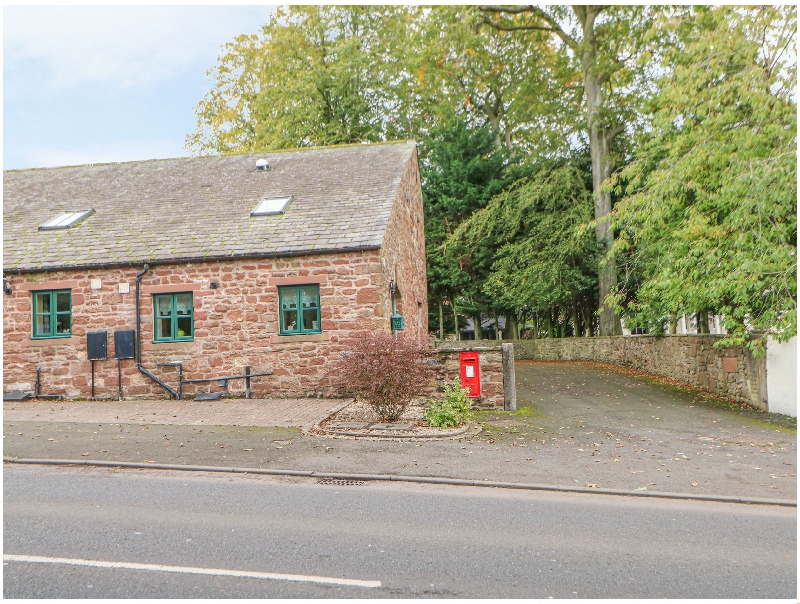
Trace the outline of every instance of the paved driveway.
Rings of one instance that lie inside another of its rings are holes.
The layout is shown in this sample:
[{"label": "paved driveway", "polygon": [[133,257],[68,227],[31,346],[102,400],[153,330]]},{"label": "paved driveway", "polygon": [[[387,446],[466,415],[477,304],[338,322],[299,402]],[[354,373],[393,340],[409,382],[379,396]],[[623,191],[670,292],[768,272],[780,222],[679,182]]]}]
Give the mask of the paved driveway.
[{"label": "paved driveway", "polygon": [[203,402],[187,400],[129,401],[114,401],[8,402],[4,402],[4,422],[34,421],[41,422],[90,423],[190,425],[266,426],[275,427],[300,427],[327,416],[348,401],[338,399],[232,399]]},{"label": "paved driveway", "polygon": [[512,451],[524,446],[539,468],[566,478],[573,473],[572,483],[582,486],[596,484],[600,486],[623,485],[628,488],[736,494],[737,489],[762,497],[796,498],[797,437],[795,420],[729,404],[713,397],[661,384],[620,368],[611,368],[592,363],[523,361],[516,364],[518,411],[513,413],[487,411],[478,414],[486,430],[479,436],[500,450]]}]

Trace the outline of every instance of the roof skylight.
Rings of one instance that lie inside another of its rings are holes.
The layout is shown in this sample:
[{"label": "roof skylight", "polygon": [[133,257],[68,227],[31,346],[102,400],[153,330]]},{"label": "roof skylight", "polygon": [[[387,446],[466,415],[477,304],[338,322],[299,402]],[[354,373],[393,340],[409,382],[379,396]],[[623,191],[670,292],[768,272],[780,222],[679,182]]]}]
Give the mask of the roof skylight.
[{"label": "roof skylight", "polygon": [[293,195],[287,196],[278,196],[264,197],[261,201],[251,213],[251,216],[276,215],[284,213],[285,209],[293,199]]},{"label": "roof skylight", "polygon": [[39,226],[39,230],[50,230],[70,228],[83,219],[94,213],[94,209],[84,209],[82,210],[71,210],[65,211],[50,220]]}]

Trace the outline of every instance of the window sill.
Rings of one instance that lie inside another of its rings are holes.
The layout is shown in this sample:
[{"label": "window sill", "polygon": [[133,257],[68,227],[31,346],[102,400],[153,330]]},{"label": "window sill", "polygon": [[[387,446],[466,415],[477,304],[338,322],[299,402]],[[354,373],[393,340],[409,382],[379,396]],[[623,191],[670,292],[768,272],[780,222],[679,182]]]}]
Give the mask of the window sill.
[{"label": "window sill", "polygon": [[274,335],[270,336],[270,343],[275,344],[275,343],[306,342],[317,342],[328,341],[329,337],[328,334],[323,332],[324,333],[308,334],[286,335]]},{"label": "window sill", "polygon": [[77,336],[71,336],[67,337],[63,336],[58,336],[56,337],[45,337],[31,338],[25,342],[25,346],[30,347],[41,347],[57,345],[73,345],[78,344],[81,338]]}]

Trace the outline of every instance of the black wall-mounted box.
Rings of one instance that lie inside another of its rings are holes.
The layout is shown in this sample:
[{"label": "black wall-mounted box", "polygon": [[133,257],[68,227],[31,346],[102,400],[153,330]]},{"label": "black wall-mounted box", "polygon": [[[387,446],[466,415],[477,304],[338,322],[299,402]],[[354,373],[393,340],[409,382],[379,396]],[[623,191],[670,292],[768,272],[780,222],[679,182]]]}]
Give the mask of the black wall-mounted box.
[{"label": "black wall-mounted box", "polygon": [[135,330],[121,330],[114,332],[115,352],[115,357],[118,359],[127,359],[135,357]]},{"label": "black wall-mounted box", "polygon": [[107,344],[108,336],[108,331],[87,332],[87,354],[89,360],[106,360],[108,357],[108,348]]}]

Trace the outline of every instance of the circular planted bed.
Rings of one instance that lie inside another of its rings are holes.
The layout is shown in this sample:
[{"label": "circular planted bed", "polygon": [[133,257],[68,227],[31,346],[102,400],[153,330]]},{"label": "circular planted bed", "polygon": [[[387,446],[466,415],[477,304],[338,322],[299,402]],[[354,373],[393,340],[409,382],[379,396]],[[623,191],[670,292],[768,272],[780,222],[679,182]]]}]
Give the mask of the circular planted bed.
[{"label": "circular planted bed", "polygon": [[424,408],[419,405],[410,404],[396,422],[383,422],[368,403],[354,402],[311,428],[310,433],[324,436],[337,437],[381,439],[403,439],[454,438],[468,436],[473,436],[481,431],[481,426],[470,422],[451,428],[442,428],[426,425],[424,421]]}]

